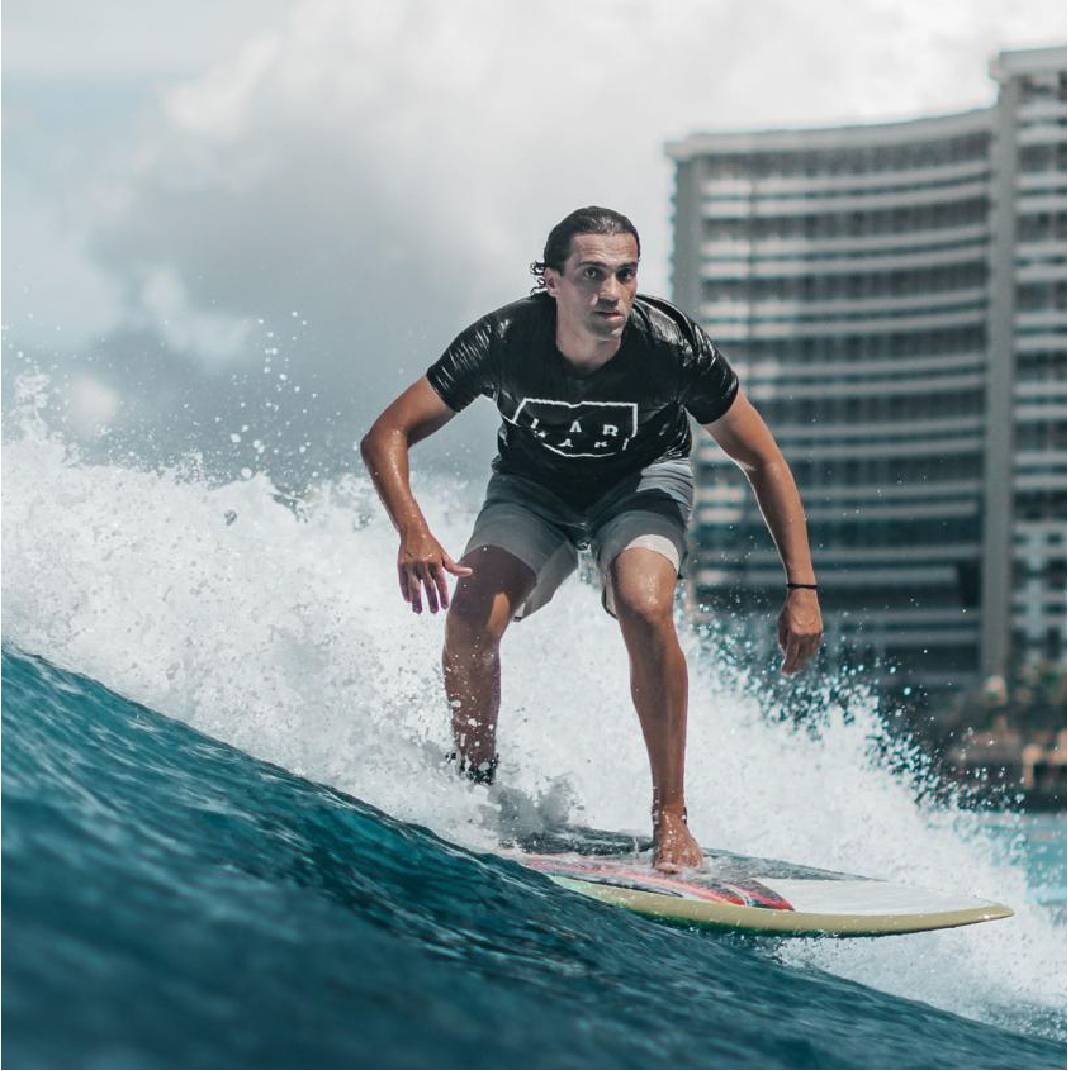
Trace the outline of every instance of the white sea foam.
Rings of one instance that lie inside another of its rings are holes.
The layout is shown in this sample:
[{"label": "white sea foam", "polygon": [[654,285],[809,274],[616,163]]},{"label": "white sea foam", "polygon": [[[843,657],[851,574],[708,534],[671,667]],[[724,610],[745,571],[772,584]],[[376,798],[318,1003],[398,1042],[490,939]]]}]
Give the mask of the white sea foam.
[{"label": "white sea foam", "polygon": [[[194,465],[182,473],[72,464],[63,444],[32,418],[3,451],[3,638],[248,752],[344,790],[398,817],[474,847],[490,846],[487,790],[460,783],[439,766],[450,740],[439,663],[443,616],[413,616],[398,595],[395,574],[396,540],[366,481],[359,476],[323,485],[294,514],[261,475],[216,488],[197,478]],[[1064,929],[1029,901],[1024,872],[999,860],[977,823],[967,814],[934,814],[917,805],[908,786],[872,761],[868,744],[879,725],[873,709],[830,710],[824,730],[815,737],[762,719],[754,702],[690,636],[691,706],[688,777],[691,823],[706,844],[1005,900],[1018,910],[1014,920],[961,930],[875,941],[787,943],[781,956],[962,1014],[1026,1028],[1033,1011],[1056,1016],[1064,1003]],[[637,723],[630,704],[626,657],[617,627],[601,610],[597,593],[572,579],[548,608],[508,632],[504,641],[504,698],[500,742],[503,778],[532,797],[570,798],[573,818],[601,828],[645,829],[648,820],[649,778]],[[435,533],[457,555],[470,527],[469,494],[416,476],[415,486]]]}]

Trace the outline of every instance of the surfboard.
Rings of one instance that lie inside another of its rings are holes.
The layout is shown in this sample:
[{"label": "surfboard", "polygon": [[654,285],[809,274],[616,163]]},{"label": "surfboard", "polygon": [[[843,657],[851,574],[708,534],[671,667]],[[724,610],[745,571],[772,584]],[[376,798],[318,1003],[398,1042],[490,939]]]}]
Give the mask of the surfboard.
[{"label": "surfboard", "polygon": [[1005,905],[964,894],[938,892],[887,881],[705,848],[705,867],[674,876],[651,869],[651,839],[570,826],[566,830],[525,834],[502,848],[501,854],[545,876],[558,885],[584,896],[668,922],[714,929],[798,937],[872,937],[913,933],[968,925],[1011,917],[1014,912]]}]

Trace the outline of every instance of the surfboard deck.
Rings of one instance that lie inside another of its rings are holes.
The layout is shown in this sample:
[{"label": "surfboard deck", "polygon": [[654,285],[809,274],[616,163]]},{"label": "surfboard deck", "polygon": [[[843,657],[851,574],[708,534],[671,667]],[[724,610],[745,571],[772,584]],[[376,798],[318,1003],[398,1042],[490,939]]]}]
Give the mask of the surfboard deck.
[{"label": "surfboard deck", "polygon": [[962,894],[949,894],[876,879],[705,848],[705,868],[675,876],[658,873],[651,868],[652,841],[648,838],[569,826],[563,830],[525,834],[503,847],[500,854],[550,878],[554,883],[582,895],[665,921],[714,929],[799,937],[869,937],[905,934],[962,926],[1011,917],[1014,912],[1005,905]]}]

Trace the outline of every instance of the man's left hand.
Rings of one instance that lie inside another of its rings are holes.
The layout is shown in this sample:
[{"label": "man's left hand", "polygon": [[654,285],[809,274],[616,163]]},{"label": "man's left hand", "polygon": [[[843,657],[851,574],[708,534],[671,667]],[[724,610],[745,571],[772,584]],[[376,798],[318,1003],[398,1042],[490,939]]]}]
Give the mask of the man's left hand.
[{"label": "man's left hand", "polygon": [[819,648],[823,634],[822,619],[816,590],[794,589],[789,591],[778,622],[778,638],[784,657],[782,673],[793,674],[802,668],[809,661]]}]

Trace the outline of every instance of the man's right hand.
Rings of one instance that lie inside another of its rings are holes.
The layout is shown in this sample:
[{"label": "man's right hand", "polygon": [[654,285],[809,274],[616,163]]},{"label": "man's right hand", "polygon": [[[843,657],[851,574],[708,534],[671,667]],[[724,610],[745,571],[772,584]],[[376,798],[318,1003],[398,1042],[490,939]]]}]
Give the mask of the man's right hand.
[{"label": "man's right hand", "polygon": [[432,613],[449,606],[446,572],[462,578],[471,575],[473,570],[454,561],[444,550],[427,528],[421,528],[403,534],[398,553],[398,575],[402,596],[416,614],[422,613],[423,587],[427,604]]}]

